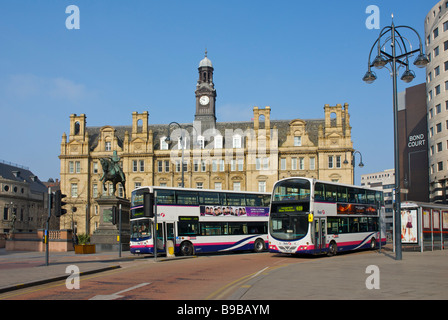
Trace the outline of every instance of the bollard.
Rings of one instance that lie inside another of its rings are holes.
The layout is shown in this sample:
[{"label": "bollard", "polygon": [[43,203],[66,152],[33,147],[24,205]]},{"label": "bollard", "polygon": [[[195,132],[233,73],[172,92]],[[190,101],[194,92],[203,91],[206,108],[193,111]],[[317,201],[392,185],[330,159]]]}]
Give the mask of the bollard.
[{"label": "bollard", "polygon": [[168,240],[166,243],[166,256],[168,257],[172,257],[176,256],[174,254],[174,244],[172,240]]}]

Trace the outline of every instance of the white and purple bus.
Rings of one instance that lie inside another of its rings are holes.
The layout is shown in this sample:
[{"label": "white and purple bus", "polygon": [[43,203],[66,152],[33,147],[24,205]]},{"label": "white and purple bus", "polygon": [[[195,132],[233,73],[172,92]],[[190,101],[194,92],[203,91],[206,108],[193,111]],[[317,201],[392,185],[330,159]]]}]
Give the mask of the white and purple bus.
[{"label": "white and purple bus", "polygon": [[381,219],[384,214],[383,195],[382,191],[361,187],[317,180],[312,178],[296,177],[290,177],[279,181],[274,185],[271,204],[269,223],[269,251],[278,253],[301,254],[323,254],[334,255],[338,252],[361,249],[375,249],[378,245],[386,243],[386,234]]},{"label": "white and purple bus", "polygon": [[256,252],[260,252],[266,249],[268,242],[267,238],[269,213],[269,205],[271,194],[239,191],[225,191],[198,189],[177,188],[148,186],[135,189],[132,193],[130,219],[131,230],[130,251],[135,254],[154,254],[154,217],[157,222],[157,252],[165,253],[167,249],[167,241],[173,241],[174,253],[182,255],[190,255],[200,253],[221,252],[243,250],[252,250]]}]

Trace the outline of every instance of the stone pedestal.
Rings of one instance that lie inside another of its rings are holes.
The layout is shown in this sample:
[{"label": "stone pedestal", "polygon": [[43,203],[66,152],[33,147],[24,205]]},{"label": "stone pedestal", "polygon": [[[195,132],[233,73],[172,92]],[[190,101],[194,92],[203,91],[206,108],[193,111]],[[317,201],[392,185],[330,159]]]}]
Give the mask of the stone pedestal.
[{"label": "stone pedestal", "polygon": [[[129,251],[130,233],[130,224],[129,220],[130,204],[129,200],[112,196],[103,196],[96,200],[99,208],[100,222],[98,229],[94,231],[91,237],[91,243],[95,244],[96,248],[96,252],[114,251],[118,252],[120,243],[122,247],[122,251]],[[119,225],[112,225],[112,207],[114,206],[118,208],[121,203],[122,221],[122,235],[119,243],[118,241],[119,231]]]}]

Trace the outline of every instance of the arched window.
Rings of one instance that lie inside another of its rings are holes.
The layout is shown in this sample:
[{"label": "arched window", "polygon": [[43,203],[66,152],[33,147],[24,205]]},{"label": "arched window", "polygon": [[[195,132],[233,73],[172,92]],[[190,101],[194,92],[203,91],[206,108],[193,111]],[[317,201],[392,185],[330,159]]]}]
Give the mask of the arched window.
[{"label": "arched window", "polygon": [[139,133],[143,132],[143,123],[142,119],[139,119],[137,122],[137,133]]},{"label": "arched window", "polygon": [[198,136],[197,141],[198,148],[203,149],[204,149],[205,145],[205,137],[203,136]]},{"label": "arched window", "polygon": [[74,135],[78,135],[80,132],[80,124],[77,120],[77,122],[75,122],[74,129]]},{"label": "arched window", "polygon": [[161,138],[160,141],[160,150],[168,150],[168,143],[166,142],[166,138],[165,136]]},{"label": "arched window", "polygon": [[242,148],[241,137],[241,135],[234,135],[233,138],[233,148]]},{"label": "arched window", "polygon": [[214,148],[220,149],[223,148],[223,137],[220,135],[216,135],[214,138]]},{"label": "arched window", "polygon": [[330,115],[330,119],[331,127],[335,127],[336,126],[337,116],[335,112],[332,112]]},{"label": "arched window", "polygon": [[259,129],[265,129],[265,117],[264,115],[260,115],[258,120],[259,122]]}]

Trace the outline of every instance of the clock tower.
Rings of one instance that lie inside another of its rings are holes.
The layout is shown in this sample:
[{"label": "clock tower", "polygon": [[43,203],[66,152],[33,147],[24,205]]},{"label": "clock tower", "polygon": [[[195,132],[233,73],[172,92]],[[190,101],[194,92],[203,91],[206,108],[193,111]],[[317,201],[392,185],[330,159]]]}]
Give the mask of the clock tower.
[{"label": "clock tower", "polygon": [[198,70],[199,72],[199,78],[197,84],[195,93],[196,99],[196,107],[195,122],[200,120],[201,126],[201,134],[206,130],[211,129],[215,129],[216,125],[216,115],[215,111],[216,91],[214,87],[213,78],[213,68],[212,63],[207,57],[207,51],[206,49],[204,58],[200,61]]}]

